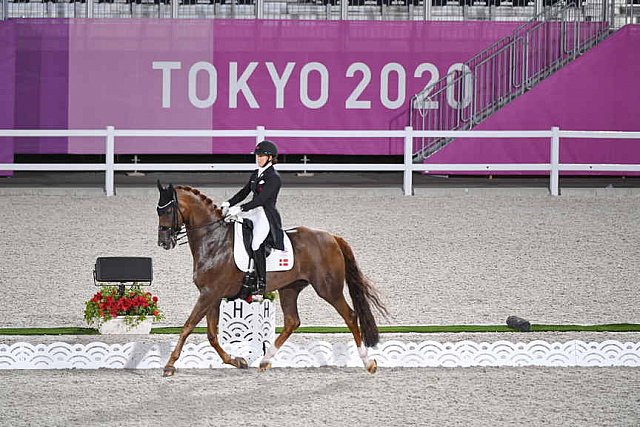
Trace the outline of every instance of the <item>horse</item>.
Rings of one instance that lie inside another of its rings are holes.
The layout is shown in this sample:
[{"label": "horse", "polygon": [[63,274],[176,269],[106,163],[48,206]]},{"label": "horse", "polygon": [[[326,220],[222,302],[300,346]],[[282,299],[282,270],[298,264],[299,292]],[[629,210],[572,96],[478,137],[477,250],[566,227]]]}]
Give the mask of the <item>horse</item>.
[{"label": "horse", "polygon": [[[283,329],[261,360],[258,369],[263,371],[271,367],[270,361],[289,337],[300,325],[297,303],[300,292],[310,285],[320,297],[333,306],[344,320],[353,336],[360,357],[366,370],[373,374],[377,369],[377,361],[369,356],[367,348],[375,346],[379,340],[379,332],[371,308],[372,304],[382,315],[387,315],[387,310],[381,301],[379,293],[364,275],[357,264],[351,247],[344,239],[328,232],[301,226],[287,231],[293,247],[295,263],[289,271],[267,272],[267,292],[278,291],[284,322]],[[225,220],[220,207],[196,188],[170,184],[164,188],[158,180],[157,184],[160,195],[157,210],[159,219],[158,234],[158,245],[167,250],[175,248],[183,225],[193,259],[193,280],[199,291],[198,299],[183,327],[176,345],[163,371],[163,376],[173,376],[176,372],[174,365],[181,353],[184,343],[197,324],[206,316],[208,340],[223,362],[238,368],[248,368],[248,362],[242,357],[233,357],[223,350],[218,340],[217,333],[220,305],[223,298],[232,298],[239,294],[244,274],[234,263],[233,246],[234,225]],[[350,307],[343,293],[345,280],[354,308]]]}]

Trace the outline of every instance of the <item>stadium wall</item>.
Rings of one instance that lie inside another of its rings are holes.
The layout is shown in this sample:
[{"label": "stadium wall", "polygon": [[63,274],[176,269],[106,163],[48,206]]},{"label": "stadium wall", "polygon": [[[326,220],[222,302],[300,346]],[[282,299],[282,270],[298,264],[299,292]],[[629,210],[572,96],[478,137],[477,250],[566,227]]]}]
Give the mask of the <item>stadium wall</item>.
[{"label": "stadium wall", "polygon": [[[518,23],[482,22],[446,22],[175,20],[93,20],[27,19],[0,22],[3,40],[0,69],[12,71],[0,73],[0,93],[8,100],[0,108],[1,126],[30,129],[102,128],[107,125],[139,129],[245,129],[261,125],[276,129],[402,129],[407,123],[409,98],[436,77],[443,77],[452,65],[463,62],[515,28]],[[640,42],[640,25],[624,27],[607,40],[486,120],[476,129],[548,129],[554,125],[566,129],[599,130],[638,130],[640,83],[635,77],[640,73],[640,59],[634,49]],[[428,160],[439,163],[528,162],[548,161],[548,144],[537,141],[467,140],[454,142]],[[255,142],[251,139],[168,139],[133,138],[117,140],[116,153],[184,153],[229,154],[248,153]],[[402,140],[308,140],[278,140],[285,154],[401,154]],[[561,162],[640,163],[640,147],[637,141],[591,141],[563,141]],[[28,153],[102,154],[104,141],[85,138],[23,138],[1,144],[0,156]]]},{"label": "stadium wall", "polygon": [[[640,44],[640,25],[628,25],[619,30],[600,44],[491,116],[474,129],[481,130],[532,130],[549,129],[554,125],[566,130],[589,130],[640,131],[640,56],[637,51]],[[549,141],[520,139],[512,140],[471,139],[456,140],[428,159],[429,163],[526,163],[549,162]],[[560,143],[560,163],[593,163],[640,164],[640,141],[616,139],[566,139]]]},{"label": "stadium wall", "polygon": [[[14,127],[15,82],[15,35],[13,26],[4,26],[0,25],[0,58],[0,128],[5,128],[10,129]],[[9,163],[13,162],[14,150],[14,143],[12,138],[0,138],[0,163]],[[10,171],[0,171],[0,176],[10,175]]]}]

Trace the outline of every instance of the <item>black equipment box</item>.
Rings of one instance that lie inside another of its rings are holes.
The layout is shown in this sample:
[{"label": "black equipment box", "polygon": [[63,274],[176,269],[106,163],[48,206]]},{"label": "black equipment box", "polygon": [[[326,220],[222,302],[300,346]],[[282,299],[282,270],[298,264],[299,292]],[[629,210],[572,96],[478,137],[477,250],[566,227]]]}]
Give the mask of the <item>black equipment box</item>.
[{"label": "black equipment box", "polygon": [[99,257],[96,261],[94,272],[94,282],[117,282],[121,283],[128,282],[135,282],[141,284],[151,284],[153,277],[152,259],[148,257]]}]

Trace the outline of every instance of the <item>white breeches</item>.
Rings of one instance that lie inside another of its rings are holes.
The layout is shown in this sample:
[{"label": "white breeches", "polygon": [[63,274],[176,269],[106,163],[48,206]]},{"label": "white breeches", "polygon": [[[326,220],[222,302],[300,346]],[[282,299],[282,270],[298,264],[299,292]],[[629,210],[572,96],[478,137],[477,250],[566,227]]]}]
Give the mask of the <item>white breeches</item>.
[{"label": "white breeches", "polygon": [[237,216],[251,220],[253,224],[252,250],[256,251],[264,241],[268,235],[270,230],[270,226],[262,205],[246,212],[242,212]]}]

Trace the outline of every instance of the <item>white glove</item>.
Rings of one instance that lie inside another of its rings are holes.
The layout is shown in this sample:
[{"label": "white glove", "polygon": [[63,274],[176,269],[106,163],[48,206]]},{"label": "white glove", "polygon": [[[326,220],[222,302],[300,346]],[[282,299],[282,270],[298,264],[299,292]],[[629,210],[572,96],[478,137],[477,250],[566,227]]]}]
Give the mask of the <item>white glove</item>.
[{"label": "white glove", "polygon": [[226,202],[222,203],[221,207],[223,216],[227,216],[228,211],[230,206],[230,204],[227,200]]},{"label": "white glove", "polygon": [[228,210],[227,216],[237,216],[240,212],[241,214],[242,210],[241,207],[236,205],[237,206],[230,207]]}]

